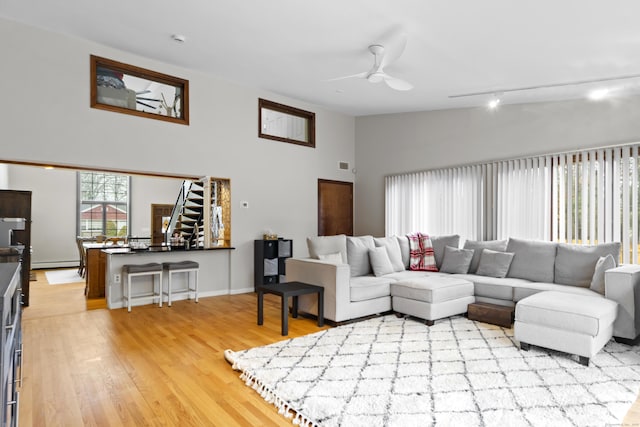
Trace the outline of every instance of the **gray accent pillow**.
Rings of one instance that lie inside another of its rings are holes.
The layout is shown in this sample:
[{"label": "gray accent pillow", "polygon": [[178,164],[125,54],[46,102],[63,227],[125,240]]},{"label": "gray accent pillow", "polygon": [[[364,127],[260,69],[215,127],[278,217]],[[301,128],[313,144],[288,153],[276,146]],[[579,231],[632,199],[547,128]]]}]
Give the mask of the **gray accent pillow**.
[{"label": "gray accent pillow", "polygon": [[[374,243],[376,247],[385,247],[389,259],[393,268],[393,271],[397,272],[404,271],[405,269],[402,257],[400,246],[396,237],[392,236],[393,237],[374,238]],[[374,271],[375,274],[375,268]]]},{"label": "gray accent pillow", "polygon": [[347,264],[347,258],[346,235],[342,234],[343,235],[307,237],[307,244],[310,258],[320,259],[319,255],[327,255],[335,253],[340,253],[342,257],[342,262]]},{"label": "gray accent pillow", "polygon": [[470,249],[474,250],[474,254],[471,263],[468,273],[471,274],[475,274],[477,270],[482,252],[483,249],[488,249],[496,251],[505,252],[507,245],[507,240],[476,241],[467,240],[462,248],[466,249]]},{"label": "gray accent pillow", "polygon": [[526,279],[535,282],[554,283],[554,269],[557,247],[557,243],[543,241],[509,238],[506,251],[515,254],[507,277]]},{"label": "gray accent pillow", "polygon": [[614,242],[595,245],[588,245],[568,244],[562,243],[558,244],[557,253],[555,263],[555,273],[554,282],[560,284],[589,288],[591,285],[596,265],[600,258],[608,255],[612,256],[614,263],[614,267],[617,265],[620,251],[620,242]]},{"label": "gray accent pillow", "polygon": [[369,249],[369,257],[372,268],[375,276],[377,277],[392,273],[394,272],[394,269],[386,248],[387,247],[381,246],[373,249]]},{"label": "gray accent pillow", "polygon": [[462,249],[446,246],[444,250],[444,255],[441,267],[439,271],[446,273],[457,274],[467,274],[474,254],[474,250],[466,249]]},{"label": "gray accent pillow", "polygon": [[434,250],[434,254],[436,265],[439,271],[444,257],[444,251],[446,246],[457,248],[459,247],[459,243],[460,235],[433,236],[429,235]]},{"label": "gray accent pillow", "polygon": [[374,241],[372,236],[364,236],[356,237],[346,236],[347,244],[347,262],[350,266],[351,277],[367,275],[371,273],[371,267],[369,257],[369,249],[375,248]]},{"label": "gray accent pillow", "polygon": [[408,236],[404,235],[402,236],[395,236],[399,244],[401,252],[402,260],[405,270],[409,270],[410,260],[410,248]]},{"label": "gray accent pillow", "polygon": [[481,255],[480,260],[476,274],[481,276],[485,276],[498,278],[502,278],[506,277],[514,258],[514,253],[495,251],[488,249],[483,249]]},{"label": "gray accent pillow", "polygon": [[616,267],[616,262],[614,258],[611,254],[607,254],[606,256],[600,257],[595,266],[595,270],[590,285],[590,289],[603,295],[605,294],[605,274],[606,270]]}]

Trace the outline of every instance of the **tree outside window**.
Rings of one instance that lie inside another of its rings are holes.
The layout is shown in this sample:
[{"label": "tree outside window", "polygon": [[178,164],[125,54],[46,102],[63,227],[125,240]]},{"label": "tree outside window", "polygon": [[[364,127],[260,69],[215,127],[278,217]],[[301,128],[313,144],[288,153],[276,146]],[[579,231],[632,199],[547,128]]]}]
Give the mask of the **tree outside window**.
[{"label": "tree outside window", "polygon": [[100,235],[111,237],[127,237],[129,226],[129,202],[130,176],[97,172],[78,172],[78,235],[85,238],[90,238]]}]

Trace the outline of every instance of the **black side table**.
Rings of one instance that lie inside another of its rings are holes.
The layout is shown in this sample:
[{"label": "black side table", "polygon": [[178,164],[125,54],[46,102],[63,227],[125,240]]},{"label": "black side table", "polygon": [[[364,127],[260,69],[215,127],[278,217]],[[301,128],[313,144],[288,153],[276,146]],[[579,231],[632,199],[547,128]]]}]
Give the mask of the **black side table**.
[{"label": "black side table", "polygon": [[300,282],[288,282],[284,283],[257,286],[258,303],[257,324],[262,326],[263,322],[263,298],[265,293],[277,295],[281,297],[281,334],[284,336],[288,335],[288,298],[293,296],[292,315],[293,319],[298,317],[298,296],[302,295],[318,293],[318,310],[317,323],[320,327],[324,325],[324,288],[320,286],[312,285]]}]

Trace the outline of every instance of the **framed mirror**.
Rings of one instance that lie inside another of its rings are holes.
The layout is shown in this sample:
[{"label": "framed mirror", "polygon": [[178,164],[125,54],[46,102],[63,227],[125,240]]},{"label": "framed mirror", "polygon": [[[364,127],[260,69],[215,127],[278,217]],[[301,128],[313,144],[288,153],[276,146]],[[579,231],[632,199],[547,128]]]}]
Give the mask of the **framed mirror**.
[{"label": "framed mirror", "polygon": [[303,110],[282,104],[259,98],[259,137],[269,139],[301,145],[315,148],[315,113]]},{"label": "framed mirror", "polygon": [[188,125],[189,121],[188,100],[188,80],[175,77],[100,57],[91,55],[90,77],[91,87],[90,93],[91,99],[90,104],[92,108],[107,110]]}]

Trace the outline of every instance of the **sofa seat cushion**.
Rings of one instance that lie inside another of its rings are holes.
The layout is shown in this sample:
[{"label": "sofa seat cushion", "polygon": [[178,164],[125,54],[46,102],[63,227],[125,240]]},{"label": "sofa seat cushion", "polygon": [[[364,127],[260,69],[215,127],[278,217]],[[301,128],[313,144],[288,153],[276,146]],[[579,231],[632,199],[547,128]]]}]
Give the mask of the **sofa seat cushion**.
[{"label": "sofa seat cushion", "polygon": [[382,277],[390,279],[393,281],[400,281],[412,279],[421,277],[442,276],[450,276],[446,273],[434,272],[420,271],[404,270],[406,271],[392,273],[382,276]]},{"label": "sofa seat cushion", "polygon": [[382,297],[388,297],[390,294],[390,285],[392,280],[388,278],[371,276],[360,276],[358,277],[352,277],[350,281],[350,300],[353,302],[369,300]]},{"label": "sofa seat cushion", "polygon": [[514,286],[519,284],[528,283],[528,281],[523,279],[507,278],[498,278],[468,274],[466,275],[454,275],[454,276],[466,279],[474,283],[474,292],[475,296],[509,301],[513,301],[513,290]]},{"label": "sofa seat cushion", "polygon": [[568,294],[594,296],[601,297],[603,296],[596,292],[586,288],[558,284],[554,283],[534,282],[526,282],[514,285],[513,294],[513,300],[517,302],[525,298],[543,291],[552,291],[563,292]]},{"label": "sofa seat cushion", "polygon": [[515,318],[516,322],[521,322],[593,336],[598,336],[601,331],[609,326],[614,322],[617,312],[617,303],[600,296],[582,295],[553,291],[546,291],[527,297],[516,304]]},{"label": "sofa seat cushion", "polygon": [[509,238],[507,245],[506,252],[514,253],[514,257],[509,270],[507,277],[517,278],[529,280],[535,282],[554,282],[554,271],[557,248],[558,244],[552,242]]},{"label": "sofa seat cushion", "polygon": [[426,277],[396,282],[391,284],[391,293],[392,297],[400,297],[412,300],[424,301],[432,304],[447,301],[456,300],[464,297],[473,296],[473,284],[467,280],[455,277],[439,276]]}]

